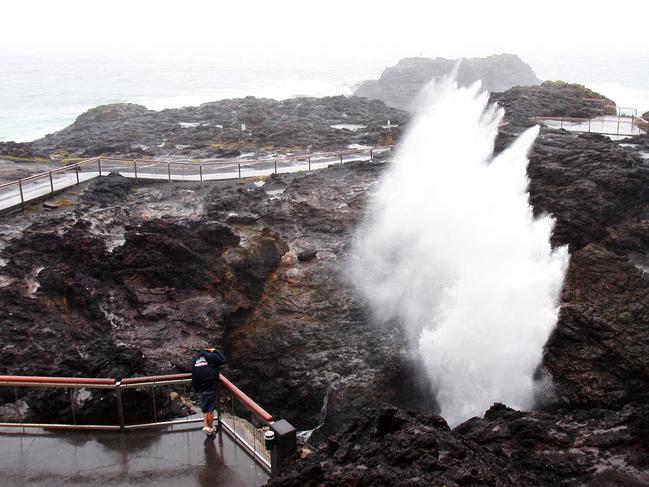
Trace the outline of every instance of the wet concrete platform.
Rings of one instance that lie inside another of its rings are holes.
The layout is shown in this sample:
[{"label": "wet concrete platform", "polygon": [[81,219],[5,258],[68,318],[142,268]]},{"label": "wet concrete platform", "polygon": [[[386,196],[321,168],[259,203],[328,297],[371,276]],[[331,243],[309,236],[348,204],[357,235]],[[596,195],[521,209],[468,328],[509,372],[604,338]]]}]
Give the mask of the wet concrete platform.
[{"label": "wet concrete platform", "polygon": [[0,429],[0,483],[3,487],[24,486],[77,486],[96,485],[119,486],[231,486],[261,486],[269,479],[266,471],[256,463],[224,433],[216,435],[215,439],[207,439],[199,428],[178,426],[172,431],[149,430],[132,431],[122,434],[115,432],[50,432],[39,430],[29,430],[25,433],[10,429]]}]

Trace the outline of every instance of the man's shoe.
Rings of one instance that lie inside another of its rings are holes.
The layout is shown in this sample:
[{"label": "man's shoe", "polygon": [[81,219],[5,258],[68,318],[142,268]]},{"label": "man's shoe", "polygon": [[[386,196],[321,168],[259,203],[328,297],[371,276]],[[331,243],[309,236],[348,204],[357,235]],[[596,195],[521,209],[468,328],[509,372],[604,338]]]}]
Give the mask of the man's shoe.
[{"label": "man's shoe", "polygon": [[216,435],[217,429],[217,427],[216,426],[212,426],[211,431],[209,435],[212,436]]},{"label": "man's shoe", "polygon": [[213,431],[213,428],[205,427],[203,427],[202,430],[207,436],[209,436],[213,434],[212,429]]}]

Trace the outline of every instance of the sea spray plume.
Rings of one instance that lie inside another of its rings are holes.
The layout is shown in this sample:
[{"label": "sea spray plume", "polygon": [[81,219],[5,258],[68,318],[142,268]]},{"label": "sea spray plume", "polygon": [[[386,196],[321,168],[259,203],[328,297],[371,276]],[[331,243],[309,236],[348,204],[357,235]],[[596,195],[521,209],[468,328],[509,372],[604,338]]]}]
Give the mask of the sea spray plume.
[{"label": "sea spray plume", "polygon": [[569,256],[566,246],[552,250],[549,240],[554,221],[549,215],[534,219],[527,192],[527,154],[538,133],[538,126],[527,130],[507,149],[493,159],[494,141],[504,112],[488,102],[488,93],[481,93],[479,84],[459,89],[453,79],[448,78],[427,86],[422,94],[422,104],[392,162],[371,199],[369,211],[355,238],[351,261],[351,277],[379,319],[401,321],[434,386],[442,413],[452,425],[484,412],[493,402],[503,402],[520,410],[533,407],[534,389],[533,375],[542,358],[542,350],[556,322],[558,313],[558,300]]}]

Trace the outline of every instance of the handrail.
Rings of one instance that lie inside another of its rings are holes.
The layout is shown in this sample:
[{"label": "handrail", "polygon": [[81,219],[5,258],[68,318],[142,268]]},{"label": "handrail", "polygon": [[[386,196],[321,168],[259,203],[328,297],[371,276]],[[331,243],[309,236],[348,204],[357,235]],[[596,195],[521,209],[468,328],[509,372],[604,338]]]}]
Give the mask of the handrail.
[{"label": "handrail", "polygon": [[[93,386],[117,387],[119,385],[134,387],[140,384],[144,385],[153,383],[162,384],[177,381],[187,381],[191,379],[191,373],[178,374],[147,376],[127,378],[117,381],[111,378],[86,378],[64,377],[29,376],[10,376],[6,375],[0,376],[0,385],[9,385],[22,386],[29,385],[78,386],[88,385]],[[224,376],[220,374],[220,382],[229,391],[249,410],[266,423],[271,423],[274,417],[259,405]]]},{"label": "handrail", "polygon": [[123,385],[142,384],[157,382],[165,382],[175,380],[190,379],[192,374],[186,373],[182,374],[162,375],[151,376],[135,377],[123,379],[119,382]]},{"label": "handrail", "polygon": [[265,159],[244,159],[218,160],[214,161],[197,159],[195,160],[174,160],[168,161],[153,159],[127,159],[119,157],[113,157],[109,155],[103,156],[96,156],[92,158],[86,159],[73,164],[28,176],[20,179],[0,184],[0,189],[23,182],[45,177],[51,173],[63,172],[83,166],[101,159],[107,161],[122,162],[131,164],[136,163],[150,163],[194,166],[198,164],[207,165],[216,165],[238,163],[252,164],[273,162],[273,160],[284,161],[306,160],[310,158],[342,156],[376,150],[387,149],[394,146],[388,145],[356,149],[352,149],[339,151],[319,152],[290,156]]},{"label": "handrail", "polygon": [[[260,406],[246,394],[242,391],[224,376],[220,374],[219,378],[222,385],[228,390],[248,409],[266,423],[271,423],[273,420],[273,416]],[[126,385],[133,386],[138,384],[165,383],[166,382],[191,379],[191,373],[185,373],[183,374],[161,375],[154,376],[134,377],[121,380],[121,385]]]},{"label": "handrail", "polygon": [[[0,428],[42,428],[52,430],[86,430],[127,431],[145,428],[195,424],[204,422],[197,409],[192,406],[190,410],[191,414],[186,414],[184,418],[167,420],[157,416],[156,397],[159,387],[184,385],[186,395],[188,383],[192,381],[190,373],[133,377],[124,379],[30,376],[22,376],[0,375],[0,387],[14,388],[15,400],[18,401],[18,387],[34,388],[55,387],[69,389],[65,393],[69,400],[72,422],[59,423],[21,422],[0,422]],[[225,377],[220,375],[220,382],[229,395],[232,408],[231,412],[224,410],[223,403],[219,400],[218,421],[224,431],[256,462],[270,473],[274,469],[271,453],[264,448],[264,432],[273,427],[273,416],[255,402]],[[107,389],[114,395],[117,415],[117,421],[110,419],[108,424],[85,424],[78,421],[80,409],[79,401],[71,388]],[[131,405],[125,402],[127,390],[132,389],[153,387],[150,396],[152,407],[152,421],[127,422],[127,413],[132,412]],[[235,401],[253,414],[257,419],[251,419],[235,413]]]},{"label": "handrail", "polygon": [[115,379],[109,378],[87,378],[65,377],[26,376],[14,376],[2,375],[0,378],[0,384],[37,384],[44,385],[48,384],[55,385],[115,385]]},{"label": "handrail", "polygon": [[536,120],[541,121],[546,120],[567,121],[582,122],[590,120],[592,120],[591,118],[583,117],[563,117],[543,116],[537,116],[533,117],[530,117],[530,120]]},{"label": "handrail", "polygon": [[242,403],[252,412],[267,423],[271,423],[273,419],[272,415],[267,412],[247,395],[226,378],[222,375],[220,375],[220,381],[224,386],[227,389]]}]

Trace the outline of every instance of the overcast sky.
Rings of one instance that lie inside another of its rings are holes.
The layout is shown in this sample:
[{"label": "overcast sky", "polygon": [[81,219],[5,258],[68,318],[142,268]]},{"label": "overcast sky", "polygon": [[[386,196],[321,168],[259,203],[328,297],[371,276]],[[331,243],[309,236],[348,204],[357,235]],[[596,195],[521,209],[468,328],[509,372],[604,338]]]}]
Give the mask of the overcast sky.
[{"label": "overcast sky", "polygon": [[0,35],[0,54],[82,55],[105,54],[113,56],[173,52],[216,53],[244,58],[275,56],[283,58],[332,55],[369,56],[386,59],[417,55],[455,57],[481,56],[494,53],[513,52],[525,57],[532,55],[574,56],[598,54],[613,57],[621,53],[644,56],[649,54],[648,5],[647,1],[600,2],[577,0],[544,0],[538,1],[510,0],[469,2],[455,1],[440,2],[403,0],[355,2],[351,0],[302,1],[278,1],[116,0],[100,2],[89,0],[18,0],[3,2]]}]

